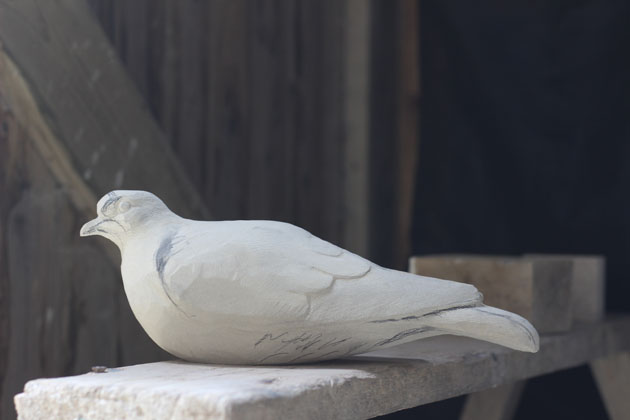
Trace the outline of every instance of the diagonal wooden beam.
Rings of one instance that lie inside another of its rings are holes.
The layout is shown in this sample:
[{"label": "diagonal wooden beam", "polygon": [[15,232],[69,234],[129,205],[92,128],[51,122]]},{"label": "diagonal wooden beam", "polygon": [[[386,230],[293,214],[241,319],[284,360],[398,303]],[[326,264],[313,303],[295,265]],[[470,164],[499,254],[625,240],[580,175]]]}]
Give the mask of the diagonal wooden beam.
[{"label": "diagonal wooden beam", "polygon": [[62,0],[54,2],[43,0],[0,0],[0,88],[6,104],[26,131],[54,174],[70,194],[76,207],[88,215],[93,215],[96,199],[107,191],[120,188],[149,190],[157,194],[176,212],[187,217],[208,217],[208,213],[200,197],[167,143],[164,135],[150,114],[140,94],[127,75],[115,52],[83,0]]}]

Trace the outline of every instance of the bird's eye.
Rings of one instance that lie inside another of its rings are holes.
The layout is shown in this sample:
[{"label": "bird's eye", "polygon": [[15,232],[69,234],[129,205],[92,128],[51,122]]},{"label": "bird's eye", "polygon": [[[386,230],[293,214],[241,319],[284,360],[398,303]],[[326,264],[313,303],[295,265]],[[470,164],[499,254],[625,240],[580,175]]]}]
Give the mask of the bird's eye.
[{"label": "bird's eye", "polygon": [[127,201],[121,201],[118,205],[118,209],[119,213],[123,213],[129,210],[131,206],[129,202]]}]

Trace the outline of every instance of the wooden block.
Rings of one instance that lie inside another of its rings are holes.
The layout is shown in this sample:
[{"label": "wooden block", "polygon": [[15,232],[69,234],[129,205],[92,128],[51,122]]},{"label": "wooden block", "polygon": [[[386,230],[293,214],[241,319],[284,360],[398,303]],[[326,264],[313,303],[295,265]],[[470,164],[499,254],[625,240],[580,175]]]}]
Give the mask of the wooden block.
[{"label": "wooden block", "polygon": [[417,274],[473,284],[484,294],[484,303],[516,313],[528,319],[541,333],[568,331],[572,325],[571,294],[571,278],[573,265],[570,261],[562,259],[552,259],[492,256],[465,256],[443,255],[435,256],[412,257],[410,261],[410,271]]},{"label": "wooden block", "polygon": [[600,256],[588,255],[550,255],[528,254],[525,258],[549,259],[566,260],[572,262],[572,285],[571,285],[573,317],[574,321],[591,322],[602,320],[605,314],[605,258]]}]

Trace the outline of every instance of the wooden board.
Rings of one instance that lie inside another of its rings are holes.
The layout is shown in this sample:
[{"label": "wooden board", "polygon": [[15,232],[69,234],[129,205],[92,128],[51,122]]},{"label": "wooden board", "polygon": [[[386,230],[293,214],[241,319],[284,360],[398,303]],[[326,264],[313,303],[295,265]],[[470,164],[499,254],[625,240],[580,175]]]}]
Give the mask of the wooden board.
[{"label": "wooden board", "polygon": [[24,393],[15,398],[22,420],[73,418],[80,414],[92,420],[125,417],[129,412],[157,419],[211,418],[216,419],[273,419],[290,418],[313,419],[362,419],[493,387],[503,384],[568,368],[630,349],[630,317],[625,317],[586,326],[567,333],[542,337],[540,351],[536,354],[523,353],[460,337],[436,337],[342,361],[301,366],[271,367],[200,365],[178,362],[165,362],[111,369],[104,373],[65,378],[39,380],[28,383]]}]

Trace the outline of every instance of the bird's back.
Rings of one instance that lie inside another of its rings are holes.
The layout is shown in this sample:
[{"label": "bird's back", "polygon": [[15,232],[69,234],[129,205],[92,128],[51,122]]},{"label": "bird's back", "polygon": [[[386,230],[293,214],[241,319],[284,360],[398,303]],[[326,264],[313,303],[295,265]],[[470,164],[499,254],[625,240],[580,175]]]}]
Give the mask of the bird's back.
[{"label": "bird's back", "polygon": [[482,301],[479,292],[471,285],[435,279],[383,268],[363,258],[320,239],[299,228],[285,223],[265,221],[196,222],[191,221],[163,239],[162,248],[168,249],[156,265],[161,272],[168,293],[183,309],[202,317],[206,312],[210,316],[217,313],[242,315],[250,313],[254,317],[268,316],[270,320],[281,320],[287,317],[313,322],[364,321],[429,312],[448,307],[474,304]]}]

